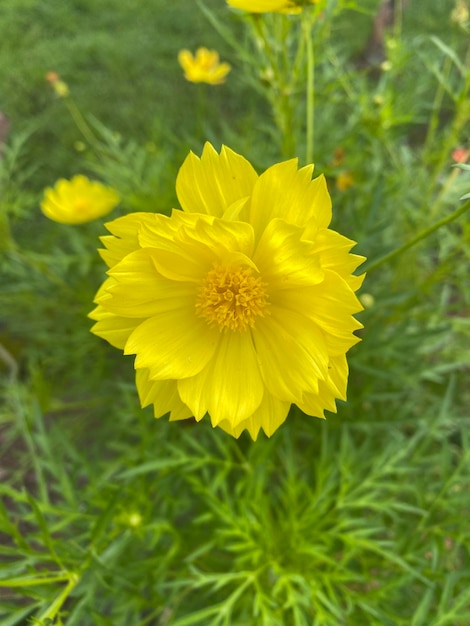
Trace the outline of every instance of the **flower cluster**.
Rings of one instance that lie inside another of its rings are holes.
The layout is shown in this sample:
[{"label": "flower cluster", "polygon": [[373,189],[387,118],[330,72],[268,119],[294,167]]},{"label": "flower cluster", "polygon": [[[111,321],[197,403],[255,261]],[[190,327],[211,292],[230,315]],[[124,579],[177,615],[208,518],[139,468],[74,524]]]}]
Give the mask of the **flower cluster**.
[{"label": "flower cluster", "polygon": [[198,421],[208,414],[212,423],[236,437],[246,429],[255,440],[261,428],[269,436],[284,422],[292,403],[311,416],[324,417],[324,410],[336,411],[335,398],[345,399],[348,374],[346,352],[359,340],[353,333],[362,326],[352,315],[363,309],[355,294],[363,278],[352,273],[364,259],[349,252],[355,243],[330,229],[331,203],[323,175],[312,180],[313,165],[298,169],[296,158],[276,164],[259,176],[247,160],[224,146],[219,154],[207,143],[200,158],[190,152],[179,172],[175,188],[182,210],[173,210],[171,216],[136,212],[106,224],[111,235],[102,237],[102,256],[109,267],[108,276],[96,295],[93,332],[130,355],[135,355],[136,381],[142,406],[153,404],[156,418],[170,412],[170,421],[194,417]]},{"label": "flower cluster", "polygon": [[76,175],[71,180],[61,179],[55,184],[54,188],[47,188],[44,193],[44,197],[41,206],[42,213],[52,220],[64,224],[80,224],[91,221],[107,214],[119,203],[120,198],[116,191],[96,181],[91,181],[83,175]]}]

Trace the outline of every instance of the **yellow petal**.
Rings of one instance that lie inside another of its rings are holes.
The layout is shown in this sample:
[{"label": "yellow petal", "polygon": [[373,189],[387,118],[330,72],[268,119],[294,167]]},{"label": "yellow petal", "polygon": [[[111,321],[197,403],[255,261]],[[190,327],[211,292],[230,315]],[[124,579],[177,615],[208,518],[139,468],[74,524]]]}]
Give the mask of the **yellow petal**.
[{"label": "yellow petal", "polygon": [[201,419],[207,411],[214,427],[224,419],[234,426],[249,417],[257,409],[261,402],[264,390],[260,374],[256,355],[251,337],[249,332],[239,333],[230,331],[221,335],[218,348],[211,361],[198,375],[191,378],[179,381],[178,386],[181,399],[193,412],[196,419]]},{"label": "yellow petal", "polygon": [[254,13],[277,12],[286,12],[297,13],[301,11],[301,7],[294,7],[293,2],[289,2],[289,0],[227,0],[229,6]]},{"label": "yellow petal", "polygon": [[336,413],[336,406],[335,399],[339,399],[346,400],[346,392],[348,376],[348,366],[345,354],[330,358],[330,360],[327,379],[319,382],[319,389],[317,394],[305,394],[301,402],[298,403],[299,408],[308,415],[324,418],[324,410],[328,410],[332,412]]},{"label": "yellow petal", "polygon": [[144,212],[135,212],[121,217],[109,222],[105,223],[107,230],[116,237],[123,239],[133,240],[137,247],[138,239],[138,233],[142,224],[153,223],[158,217],[156,214]]},{"label": "yellow petal", "polygon": [[235,202],[250,195],[257,178],[257,174],[249,162],[243,157],[223,145],[219,155],[210,143],[206,143],[201,158],[191,152],[185,160],[178,173],[176,184],[177,195],[181,206],[185,212],[204,213],[219,217]]},{"label": "yellow petal", "polygon": [[350,249],[356,245],[356,243],[334,231],[328,229],[324,229],[319,232],[314,244],[316,252],[320,255],[322,267],[333,270],[339,274],[346,281],[353,291],[356,291],[362,284],[365,275],[355,276],[351,273],[360,265],[365,261],[365,257],[359,255],[351,254]]},{"label": "yellow petal", "polygon": [[305,316],[290,310],[272,306],[270,310],[271,315],[258,319],[253,334],[255,346],[258,356],[263,381],[271,394],[276,398],[286,402],[297,403],[305,392],[316,392],[318,388],[318,380],[327,377],[328,355],[325,340],[319,328]]},{"label": "yellow petal", "polygon": [[104,244],[105,248],[98,251],[108,267],[111,267],[123,259],[128,254],[134,251],[140,247],[138,236],[139,231],[142,226],[147,223],[154,223],[156,215],[149,213],[137,212],[117,219],[104,225],[113,235],[101,236],[100,241]]},{"label": "yellow petal", "polygon": [[100,304],[89,314],[90,318],[97,321],[90,330],[92,333],[104,339],[113,346],[123,350],[127,340],[132,332],[142,320],[141,319],[121,317],[110,313],[104,309]]},{"label": "yellow petal", "polygon": [[219,339],[219,332],[208,327],[207,323],[196,316],[195,312],[183,308],[163,312],[141,323],[130,336],[125,347],[124,354],[136,354],[135,369],[149,368],[151,379],[179,379],[193,376],[199,373],[207,364],[213,356]]},{"label": "yellow petal", "polygon": [[190,71],[193,63],[193,57],[192,53],[188,50],[187,49],[183,49],[179,51],[178,56],[178,61],[184,71]]},{"label": "yellow petal", "polygon": [[364,310],[362,305],[347,283],[341,276],[330,270],[325,270],[325,277],[323,283],[301,289],[286,290],[282,292],[282,303],[288,308],[302,313],[309,318],[322,330],[330,355],[344,353],[351,347],[361,340],[352,333],[356,330],[362,328],[362,324],[354,318],[353,314]]},{"label": "yellow petal", "polygon": [[262,236],[254,256],[255,261],[263,278],[266,282],[274,298],[275,291],[294,287],[318,284],[323,280],[323,271],[320,264],[320,255],[316,253],[313,245],[309,242],[302,241],[303,229],[288,223],[281,219],[273,219],[268,224]]},{"label": "yellow petal", "polygon": [[149,370],[145,369],[136,369],[136,384],[142,408],[153,404],[155,417],[158,418],[170,413],[170,421],[175,421],[185,419],[192,417],[191,411],[182,403],[177,390],[177,384],[175,380],[159,380],[157,381],[149,379]]},{"label": "yellow petal", "polygon": [[312,240],[318,229],[327,227],[332,219],[331,201],[323,175],[311,180],[313,166],[307,166],[298,170],[297,165],[297,158],[271,166],[259,178],[253,189],[249,220],[253,226],[257,237],[261,236],[269,221],[275,218],[282,218],[288,223],[307,228],[308,234],[303,237]]},{"label": "yellow petal", "polygon": [[142,245],[153,247],[152,256],[155,266],[162,275],[175,281],[199,281],[216,263],[225,262],[230,258],[233,263],[237,256],[239,264],[254,265],[249,257],[253,251],[254,235],[253,230],[249,224],[237,221],[229,222],[199,214],[183,214],[177,217],[179,224],[179,229],[169,237],[156,226],[143,226],[140,235],[140,240]]},{"label": "yellow petal", "polygon": [[331,390],[335,397],[344,401],[346,400],[347,395],[347,385],[349,370],[345,353],[340,355],[330,357],[328,376],[326,380],[321,382],[321,387],[326,386]]},{"label": "yellow petal", "polygon": [[274,398],[272,395],[265,391],[262,402],[260,406],[253,415],[236,426],[232,426],[228,420],[221,421],[217,426],[221,428],[226,432],[237,439],[243,431],[247,430],[254,441],[256,441],[260,430],[263,429],[269,438],[286,419],[291,405],[287,402],[282,402]]},{"label": "yellow petal", "polygon": [[214,217],[209,215],[184,213],[183,211],[173,209],[171,216],[159,214],[153,214],[153,220],[144,222],[139,229],[138,236],[139,245],[142,247],[155,247],[164,249],[172,244],[174,239],[182,229],[185,233],[188,228],[194,228],[198,222],[205,220],[209,225],[213,223]]},{"label": "yellow petal", "polygon": [[[100,303],[96,308],[87,315],[97,322],[90,330],[95,334],[106,340],[116,348],[123,349],[128,338],[131,333],[142,320],[137,318],[130,319],[122,316],[117,316],[109,312]],[[109,299],[107,292],[108,288],[115,283],[114,278],[107,278],[99,289],[95,297],[95,302]]]},{"label": "yellow petal", "polygon": [[266,392],[263,398],[263,402],[251,418],[254,424],[258,425],[259,424],[267,436],[271,437],[272,435],[286,419],[291,405],[287,402],[280,401],[270,394]]},{"label": "yellow petal", "polygon": [[155,251],[145,248],[131,253],[109,270],[109,274],[114,280],[113,284],[109,285],[104,294],[97,297],[97,301],[109,311],[117,315],[131,317],[146,318],[162,312],[183,308],[191,308],[196,298],[196,288],[192,283],[177,282],[167,279],[158,273],[154,259]]}]

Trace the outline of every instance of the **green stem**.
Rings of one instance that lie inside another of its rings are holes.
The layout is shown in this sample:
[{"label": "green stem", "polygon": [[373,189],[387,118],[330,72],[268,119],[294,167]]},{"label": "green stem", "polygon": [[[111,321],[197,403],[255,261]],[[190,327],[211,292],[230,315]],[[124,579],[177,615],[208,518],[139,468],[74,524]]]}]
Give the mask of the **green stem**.
[{"label": "green stem", "polygon": [[450,214],[419,233],[413,238],[398,248],[381,257],[367,266],[364,267],[368,274],[384,263],[390,261],[418,243],[426,238],[441,227],[455,220],[468,210],[470,207],[470,200],[467,200],[462,206]]},{"label": "green stem", "polygon": [[[292,96],[293,85],[288,79],[287,68],[283,68],[282,57],[277,48],[273,48],[268,35],[265,31],[263,19],[253,14],[251,22],[256,39],[261,45],[257,46],[264,57],[268,71],[272,71],[272,76],[268,81],[267,99],[273,110],[275,122],[282,135],[281,149],[283,157],[290,158],[295,155],[295,145]],[[279,28],[273,28],[272,32],[278,41],[282,39],[285,54],[285,42],[288,38],[285,33],[280,35]],[[274,22],[274,26],[280,27],[279,22]]]},{"label": "green stem", "polygon": [[[427,197],[428,202],[433,195],[436,184],[438,184],[442,170],[445,166],[452,148],[455,147],[464,128],[468,121],[469,117],[468,97],[470,89],[470,74],[468,73],[463,77],[464,81],[461,89],[455,98],[455,106],[456,108],[452,123],[446,134],[440,137],[438,142],[440,147],[439,153],[439,157],[434,164],[433,172],[430,177],[431,183],[428,187],[428,193]],[[424,156],[432,154],[433,148],[436,142],[436,136],[439,124],[442,102],[445,95],[444,83],[440,82],[432,108],[432,114],[424,147]],[[451,60],[447,57],[444,63],[443,74],[447,80],[452,67]],[[431,217],[435,216],[442,193],[442,191],[437,200],[432,206],[430,212]],[[430,155],[428,160],[432,163]],[[468,65],[468,58],[466,62]]]},{"label": "green stem", "polygon": [[63,99],[76,125],[84,137],[92,146],[96,144],[97,140],[91,129],[85,119],[76,105],[72,99],[68,96]]},{"label": "green stem", "polygon": [[302,23],[303,34],[306,46],[307,58],[307,78],[306,93],[307,97],[306,104],[306,152],[305,156],[307,165],[313,162],[314,134],[314,89],[315,67],[313,44],[312,38],[311,19],[308,12],[304,12],[305,16]]},{"label": "green stem", "polygon": [[9,378],[11,382],[15,381],[17,377],[19,369],[18,363],[9,351],[0,343],[0,361],[2,361],[9,371]]},{"label": "green stem", "polygon": [[206,85],[201,84],[194,85],[196,93],[196,107],[197,113],[195,117],[196,119],[196,136],[202,141],[204,141],[206,136],[204,128],[207,114],[207,97]]},{"label": "green stem", "polygon": [[4,213],[0,214],[0,252],[5,252],[14,249],[16,245],[11,233],[10,224],[6,210]]},{"label": "green stem", "polygon": [[80,579],[77,574],[71,573],[68,584],[47,609],[43,612],[39,618],[40,621],[43,621],[47,619],[54,620],[66,600],[78,583]]},{"label": "green stem", "polygon": [[428,215],[432,218],[435,216],[440,206],[442,199],[446,194],[451,187],[454,181],[459,174],[459,169],[454,168],[448,176],[441,188],[434,203],[430,206]]},{"label": "green stem", "polygon": [[[435,145],[435,135],[438,128],[442,104],[445,92],[443,84],[439,83],[437,87],[432,106],[431,113],[424,145],[424,153],[427,154],[432,153],[432,149]],[[447,58],[444,62],[443,74],[446,75],[450,69],[451,61]]]}]

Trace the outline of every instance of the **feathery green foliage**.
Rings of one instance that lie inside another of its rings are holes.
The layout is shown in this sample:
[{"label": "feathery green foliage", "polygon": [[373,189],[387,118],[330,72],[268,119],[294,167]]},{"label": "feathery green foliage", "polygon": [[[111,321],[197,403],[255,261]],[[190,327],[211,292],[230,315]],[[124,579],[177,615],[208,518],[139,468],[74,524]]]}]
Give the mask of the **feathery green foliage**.
[{"label": "feathery green foliage", "polygon": [[[377,47],[365,47],[379,2],[323,1],[313,8],[315,19],[301,29],[298,18],[270,14],[254,20],[214,0],[188,9],[188,2],[43,2],[10,0],[0,27],[1,106],[14,125],[0,159],[0,371],[2,376],[0,422],[0,624],[55,626],[461,626],[470,623],[470,444],[469,440],[470,292],[468,288],[470,234],[467,212],[455,218],[470,189],[469,166],[452,167],[455,148],[468,149],[470,62],[467,25],[452,22],[447,3],[397,3],[395,20]],[[204,139],[241,151],[261,169],[284,157],[313,155],[317,171],[326,173],[334,205],[334,225],[357,242],[370,270],[363,289],[362,342],[351,350],[348,400],[323,422],[294,411],[272,439],[233,439],[206,423],[154,421],[151,411],[140,409],[133,385],[133,362],[90,334],[87,316],[104,271],[96,250],[103,222],[74,227],[47,222],[38,209],[43,188],[60,178],[82,172],[100,177],[123,196],[121,211],[169,211],[177,204],[173,180],[189,147],[199,153]],[[234,66],[225,86],[185,84],[175,59],[179,48],[214,47]],[[57,70],[73,94],[68,102],[54,96],[43,75]],[[309,82],[306,35],[313,35],[313,101],[304,98]],[[393,252],[441,222],[441,227],[399,254]],[[350,176],[351,187],[340,188],[343,174]],[[87,129],[84,138],[69,112]]]}]

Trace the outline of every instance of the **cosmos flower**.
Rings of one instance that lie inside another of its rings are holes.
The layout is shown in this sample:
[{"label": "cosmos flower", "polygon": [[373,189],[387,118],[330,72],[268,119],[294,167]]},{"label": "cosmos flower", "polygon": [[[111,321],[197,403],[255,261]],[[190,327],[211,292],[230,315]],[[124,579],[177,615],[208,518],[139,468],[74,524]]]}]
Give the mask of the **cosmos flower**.
[{"label": "cosmos flower", "polygon": [[284,422],[293,403],[310,416],[324,417],[324,410],[336,411],[335,399],[345,399],[348,374],[346,352],[359,341],[353,332],[362,326],[352,315],[363,309],[355,294],[364,279],[352,273],[365,259],[349,252],[354,242],[328,228],[332,217],[330,198],[323,175],[312,180],[313,165],[299,169],[296,158],[272,166],[259,176],[246,159],[224,146],[219,153],[207,143],[200,158],[191,152],[180,169],[175,186],[182,210],[173,210],[171,216],[138,212],[107,223],[110,235],[103,237],[102,257],[109,267],[108,276],[96,295],[93,332],[130,355],[135,355],[136,381],[142,406],[153,404],[156,418],[170,412],[170,421],[194,417],[198,421],[208,415],[212,423],[236,437],[246,429],[255,440],[261,428],[269,437]]},{"label": "cosmos flower", "polygon": [[219,55],[216,51],[208,49],[204,47],[199,47],[194,56],[189,50],[184,49],[179,52],[178,57],[178,61],[184,71],[185,78],[190,82],[199,83],[201,82],[216,85],[224,83],[227,75],[231,71],[231,66],[227,63],[220,63]]},{"label": "cosmos flower", "polygon": [[302,11],[303,7],[309,4],[316,4],[319,0],[226,0],[229,6],[249,12],[254,13],[264,13],[268,12],[285,13],[299,13]]},{"label": "cosmos flower", "polygon": [[44,193],[41,209],[45,216],[54,221],[64,224],[79,224],[91,221],[109,213],[120,201],[119,195],[112,189],[96,181],[91,181],[83,175],[76,175],[70,180],[60,179],[53,188],[47,188]]}]

